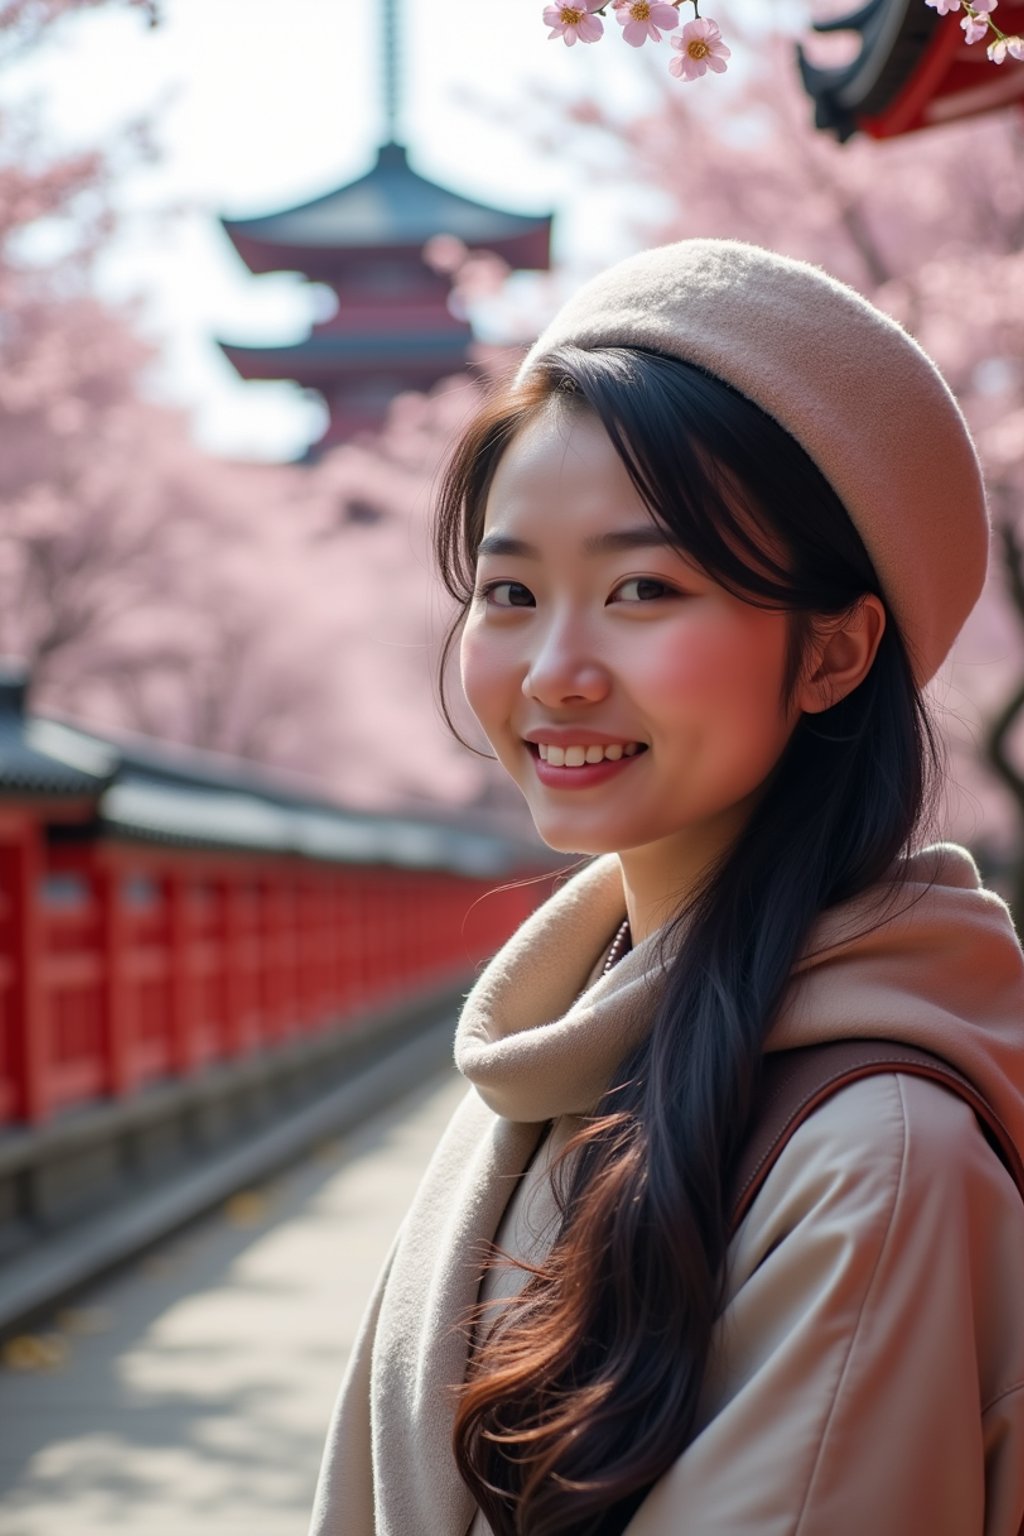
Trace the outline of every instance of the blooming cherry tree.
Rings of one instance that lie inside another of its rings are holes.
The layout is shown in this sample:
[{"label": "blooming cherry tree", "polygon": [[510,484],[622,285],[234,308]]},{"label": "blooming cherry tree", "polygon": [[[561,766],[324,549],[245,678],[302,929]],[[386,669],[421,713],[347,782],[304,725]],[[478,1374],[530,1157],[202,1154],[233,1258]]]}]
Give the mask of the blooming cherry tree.
[{"label": "blooming cherry tree", "polygon": [[[446,441],[475,398],[474,384],[396,401],[384,432],[335,451],[315,466],[251,464],[219,460],[196,448],[186,415],[148,399],[145,378],[154,348],[140,339],[135,312],[97,299],[94,270],[116,233],[115,182],[137,163],[122,130],[111,145],[67,155],[51,148],[42,108],[0,106],[0,531],[0,651],[21,656],[31,669],[31,707],[109,733],[138,732],[297,770],[356,806],[465,805],[494,798],[497,769],[452,742],[437,713],[431,679],[443,613],[427,550],[431,482]],[[82,5],[49,0],[0,0],[0,60],[15,59]],[[495,275],[480,257],[465,280],[483,288]],[[44,245],[34,238],[41,228],[61,234]]]}]

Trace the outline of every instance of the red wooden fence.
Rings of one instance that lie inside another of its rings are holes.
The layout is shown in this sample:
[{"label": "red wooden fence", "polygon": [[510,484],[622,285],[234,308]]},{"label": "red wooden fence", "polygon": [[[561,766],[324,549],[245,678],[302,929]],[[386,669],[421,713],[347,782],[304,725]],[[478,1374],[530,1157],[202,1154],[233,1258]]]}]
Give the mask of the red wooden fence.
[{"label": "red wooden fence", "polygon": [[204,1067],[302,1035],[346,1028],[346,1021],[469,976],[535,906],[539,887],[504,885],[436,870],[329,864],[287,855],[216,853],[95,840],[47,847],[38,821],[12,810],[0,815],[0,1124],[37,1124],[59,1111],[100,1098],[124,1097],[154,1080],[200,1072]]}]

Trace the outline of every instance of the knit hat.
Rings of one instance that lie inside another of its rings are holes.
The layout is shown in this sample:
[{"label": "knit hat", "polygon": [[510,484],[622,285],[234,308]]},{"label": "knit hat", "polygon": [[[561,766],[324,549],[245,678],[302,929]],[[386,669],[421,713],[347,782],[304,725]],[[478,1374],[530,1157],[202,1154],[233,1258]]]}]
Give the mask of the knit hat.
[{"label": "knit hat", "polygon": [[677,356],[724,380],[762,408],[802,446],[841,498],[866,547],[910,656],[915,678],[922,687],[938,670],[982,589],[987,566],[989,527],[980,465],[962,412],[933,361],[899,325],[847,286],[813,266],[742,242],[696,239],[655,248],[625,259],[588,282],[563,306],[525,357],[517,378],[521,383],[557,346],[637,346]]}]

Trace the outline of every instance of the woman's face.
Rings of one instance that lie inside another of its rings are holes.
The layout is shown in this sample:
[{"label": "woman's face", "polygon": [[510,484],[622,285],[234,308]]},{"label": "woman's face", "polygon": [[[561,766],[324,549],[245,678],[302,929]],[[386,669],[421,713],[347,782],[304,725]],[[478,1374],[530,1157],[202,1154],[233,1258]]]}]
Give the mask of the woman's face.
[{"label": "woman's face", "polygon": [[517,435],[499,461],[488,499],[474,595],[461,640],[462,677],[469,703],[499,760],[523,792],[541,838],[558,850],[591,853],[646,849],[676,864],[717,854],[740,829],[800,715],[798,700],[785,713],[779,700],[787,647],[787,617],[746,604],[713,582],[664,541],[596,418],[552,403]]}]

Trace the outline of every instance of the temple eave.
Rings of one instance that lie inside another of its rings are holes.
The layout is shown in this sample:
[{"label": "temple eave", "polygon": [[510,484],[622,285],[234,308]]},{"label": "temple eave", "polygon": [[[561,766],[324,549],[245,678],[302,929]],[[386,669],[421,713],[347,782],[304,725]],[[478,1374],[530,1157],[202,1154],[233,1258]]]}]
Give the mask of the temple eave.
[{"label": "temple eave", "polygon": [[275,348],[245,348],[222,342],[217,343],[230,363],[243,379],[269,381],[292,380],[304,386],[317,388],[345,380],[391,379],[399,377],[411,383],[436,380],[461,372],[465,366],[465,338],[457,336],[453,345],[413,348],[408,345],[402,350],[367,349],[348,353],[307,348],[302,346]]},{"label": "temple eave", "polygon": [[[819,24],[817,31],[848,30],[861,35],[858,55],[838,67],[811,63],[802,48],[797,53],[804,88],[815,104],[815,126],[831,131],[843,142],[859,131],[881,140],[1024,102],[1024,72],[1018,68],[992,71],[985,49],[966,46],[957,15],[940,15],[933,9],[915,6],[908,8],[893,0],[886,11],[884,0],[874,0],[873,5]],[[1024,0],[1003,0],[1000,16],[1002,27],[1013,34],[1024,29]],[[881,18],[887,26],[874,24]]]},{"label": "temple eave", "polygon": [[[409,263],[410,251],[408,244],[375,242],[364,244],[351,243],[346,247],[294,244],[262,237],[224,220],[223,227],[243,262],[255,275],[291,271],[317,280],[344,281],[349,272],[370,262],[397,260]],[[550,264],[550,222],[544,221],[516,234],[465,243],[469,249],[494,252],[516,270],[547,270]]]}]

